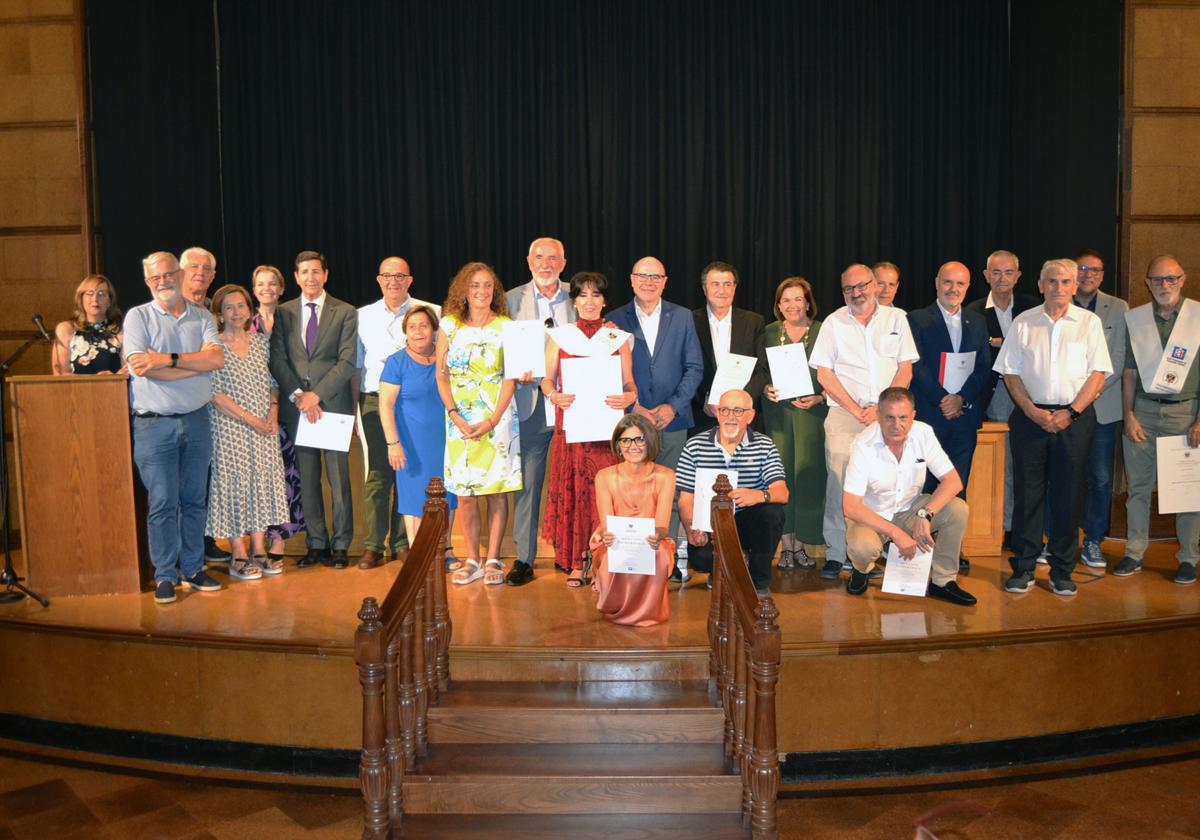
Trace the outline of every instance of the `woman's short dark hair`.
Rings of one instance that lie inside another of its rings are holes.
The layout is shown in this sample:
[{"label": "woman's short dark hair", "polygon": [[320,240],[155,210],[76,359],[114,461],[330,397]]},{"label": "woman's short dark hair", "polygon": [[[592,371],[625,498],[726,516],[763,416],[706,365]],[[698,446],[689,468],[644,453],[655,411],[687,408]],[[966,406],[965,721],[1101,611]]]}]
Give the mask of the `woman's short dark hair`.
[{"label": "woman's short dark hair", "polygon": [[569,298],[574,301],[582,291],[585,285],[590,284],[604,297],[607,304],[607,295],[608,281],[606,276],[601,272],[577,272],[570,280],[569,291]]},{"label": "woman's short dark hair", "polygon": [[624,460],[624,455],[618,441],[625,430],[635,427],[641,431],[646,440],[646,461],[655,462],[661,450],[661,439],[658,431],[649,420],[639,414],[626,414],[615,425],[611,441],[611,450],[620,460]]},{"label": "woman's short dark hair", "polygon": [[433,309],[426,305],[421,304],[412,307],[407,311],[402,320],[402,332],[406,333],[409,321],[414,315],[423,314],[429,322],[433,332],[436,333],[438,329],[438,319]]}]

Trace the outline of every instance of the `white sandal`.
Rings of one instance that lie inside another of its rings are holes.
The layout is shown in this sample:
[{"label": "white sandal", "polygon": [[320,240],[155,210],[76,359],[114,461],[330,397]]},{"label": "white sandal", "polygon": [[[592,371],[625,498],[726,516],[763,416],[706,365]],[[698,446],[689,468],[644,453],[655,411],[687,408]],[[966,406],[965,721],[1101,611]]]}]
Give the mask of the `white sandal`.
[{"label": "white sandal", "polygon": [[471,583],[485,576],[484,570],[478,561],[473,558],[466,558],[462,567],[453,573],[451,580],[455,584],[462,585]]},{"label": "white sandal", "polygon": [[263,573],[261,568],[248,558],[232,558],[229,567],[229,573],[230,577],[241,580],[254,580],[261,579]]},{"label": "white sandal", "polygon": [[486,569],[484,577],[485,585],[502,585],[505,581],[505,577],[506,567],[499,559],[493,558],[487,560],[485,566]]}]

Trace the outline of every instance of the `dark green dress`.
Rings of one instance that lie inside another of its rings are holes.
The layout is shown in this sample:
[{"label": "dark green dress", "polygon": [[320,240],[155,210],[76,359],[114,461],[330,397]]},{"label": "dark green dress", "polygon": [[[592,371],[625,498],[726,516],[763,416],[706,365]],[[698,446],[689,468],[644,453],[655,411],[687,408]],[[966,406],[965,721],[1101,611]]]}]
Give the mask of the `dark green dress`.
[{"label": "dark green dress", "polygon": [[[827,472],[825,460],[823,424],[828,406],[823,402],[809,410],[797,408],[789,401],[771,402],[764,394],[760,402],[765,430],[779,451],[787,476],[789,501],[785,508],[784,534],[794,534],[801,542],[813,545],[824,545],[823,524]],[[765,348],[790,343],[780,320],[766,326],[762,364],[767,367]],[[803,341],[806,353],[810,356],[821,325],[821,321],[813,321]],[[811,373],[816,394],[823,392],[813,369]]]}]

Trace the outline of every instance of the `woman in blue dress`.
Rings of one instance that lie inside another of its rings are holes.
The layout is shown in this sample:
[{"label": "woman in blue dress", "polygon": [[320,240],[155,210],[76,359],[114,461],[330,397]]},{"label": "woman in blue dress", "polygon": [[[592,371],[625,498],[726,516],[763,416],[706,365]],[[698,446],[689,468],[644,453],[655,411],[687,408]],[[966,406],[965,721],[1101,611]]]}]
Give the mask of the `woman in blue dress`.
[{"label": "woman in blue dress", "polygon": [[[379,397],[381,422],[388,448],[389,463],[396,472],[398,511],[403,515],[409,546],[414,545],[426,499],[426,490],[431,476],[442,476],[446,443],[445,434],[445,410],[438,393],[435,375],[437,316],[429,306],[417,305],[407,312],[401,324],[407,345],[389,357],[381,376]],[[451,513],[448,531],[452,529],[457,497],[447,492],[446,497]],[[454,563],[447,546],[447,569]]]}]

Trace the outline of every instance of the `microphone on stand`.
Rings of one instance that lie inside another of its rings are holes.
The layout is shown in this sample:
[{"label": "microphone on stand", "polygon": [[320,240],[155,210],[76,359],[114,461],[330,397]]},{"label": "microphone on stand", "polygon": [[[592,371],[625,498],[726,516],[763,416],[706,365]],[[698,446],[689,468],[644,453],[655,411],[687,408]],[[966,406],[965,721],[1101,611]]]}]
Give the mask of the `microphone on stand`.
[{"label": "microphone on stand", "polygon": [[53,342],[53,339],[46,327],[41,314],[34,314],[31,320],[37,328],[41,336],[41,337],[48,341]]}]

